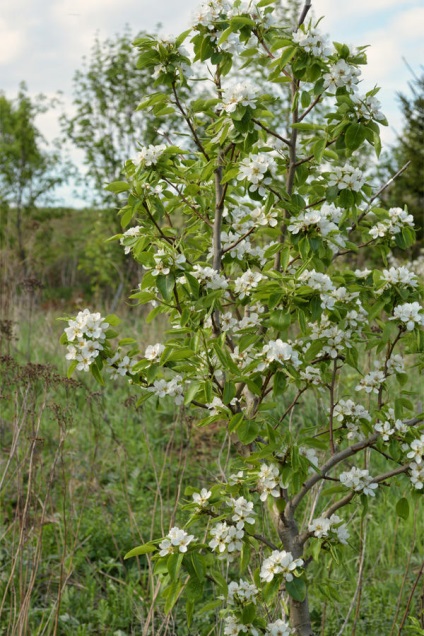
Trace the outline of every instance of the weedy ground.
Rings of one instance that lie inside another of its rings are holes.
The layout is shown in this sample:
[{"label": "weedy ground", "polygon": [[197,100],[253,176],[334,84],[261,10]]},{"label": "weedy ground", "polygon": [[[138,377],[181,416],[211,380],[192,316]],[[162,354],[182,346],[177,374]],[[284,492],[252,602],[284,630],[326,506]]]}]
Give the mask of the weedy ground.
[{"label": "weedy ground", "polygon": [[[176,410],[170,405],[161,406],[151,399],[136,409],[136,390],[124,381],[107,381],[105,387],[98,387],[88,374],[78,374],[67,380],[63,348],[58,343],[63,324],[56,321],[57,311],[48,312],[26,306],[16,313],[13,326],[2,323],[0,418],[0,538],[0,634],[5,636],[96,635],[121,636],[156,636],[218,634],[215,610],[198,615],[190,632],[187,628],[183,603],[171,616],[164,616],[158,580],[152,573],[152,561],[146,556],[124,562],[123,555],[137,544],[165,535],[175,520],[182,520],[177,503],[184,499],[184,486],[204,487],[213,482],[231,458],[224,430],[196,429],[192,411]],[[409,626],[402,633],[423,634],[418,620],[414,629],[411,620],[423,613],[424,595],[413,587],[419,573],[423,551],[421,508],[415,502],[407,519],[397,517],[394,509],[398,499],[409,492],[406,478],[397,485],[380,489],[379,496],[370,503],[370,513],[363,514],[358,503],[348,511],[357,521],[346,567],[329,558],[320,567],[313,565],[311,571],[314,581],[311,603],[315,632],[324,636],[396,636],[402,623]],[[140,316],[126,318],[126,334],[147,345],[157,341],[157,334]],[[317,417],[317,404],[306,401],[296,416],[313,424]]]}]

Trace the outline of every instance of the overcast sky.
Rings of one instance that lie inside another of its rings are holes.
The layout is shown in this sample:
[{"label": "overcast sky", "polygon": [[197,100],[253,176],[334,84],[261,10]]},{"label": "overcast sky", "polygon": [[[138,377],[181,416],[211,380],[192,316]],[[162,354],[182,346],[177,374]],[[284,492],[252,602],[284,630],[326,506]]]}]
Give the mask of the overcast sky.
[{"label": "overcast sky", "polygon": [[[30,94],[44,93],[52,97],[58,90],[63,92],[64,107],[70,109],[72,101],[72,78],[76,69],[81,68],[82,58],[89,53],[96,34],[102,39],[123,31],[126,24],[130,25],[133,32],[153,30],[158,23],[163,24],[162,33],[178,34],[188,26],[192,12],[200,3],[196,0],[0,0],[0,87],[10,98],[15,95],[21,80],[27,83]],[[326,16],[320,27],[334,40],[360,45],[369,44],[368,57],[369,64],[364,71],[364,89],[368,90],[378,83],[382,88],[379,97],[391,127],[383,131],[383,141],[390,144],[401,127],[401,119],[396,97],[396,91],[408,92],[407,84],[411,76],[403,57],[418,75],[424,60],[424,0],[313,0],[315,17]],[[50,114],[40,119],[40,126],[49,140],[59,132],[56,115]]]}]

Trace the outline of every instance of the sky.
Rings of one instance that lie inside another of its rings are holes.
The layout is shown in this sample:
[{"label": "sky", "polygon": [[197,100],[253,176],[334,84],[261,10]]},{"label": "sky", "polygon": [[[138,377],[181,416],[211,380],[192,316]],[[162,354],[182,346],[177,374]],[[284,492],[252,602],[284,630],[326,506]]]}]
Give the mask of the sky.
[{"label": "sky", "polygon": [[[96,35],[102,40],[124,31],[129,24],[133,33],[143,30],[152,31],[159,22],[162,26],[162,34],[178,34],[188,27],[192,13],[201,3],[197,0],[0,0],[0,88],[10,99],[16,95],[20,82],[25,81],[31,96],[42,92],[51,98],[61,91],[64,111],[72,112],[72,79],[76,70],[82,66],[82,57],[88,56]],[[412,77],[407,63],[416,74],[420,74],[420,67],[424,62],[424,0],[312,0],[315,17],[325,16],[320,29],[329,34],[331,40],[359,45],[369,44],[368,65],[364,70],[363,89],[368,90],[376,85],[383,87],[378,97],[382,103],[382,109],[391,125],[382,131],[383,144],[391,144],[401,131],[402,120],[396,96],[399,91],[408,94],[408,83]],[[58,113],[52,112],[40,117],[38,124],[48,141],[59,134]],[[68,187],[61,194],[63,203],[78,204],[78,200]],[[76,153],[73,160],[79,160]]]}]

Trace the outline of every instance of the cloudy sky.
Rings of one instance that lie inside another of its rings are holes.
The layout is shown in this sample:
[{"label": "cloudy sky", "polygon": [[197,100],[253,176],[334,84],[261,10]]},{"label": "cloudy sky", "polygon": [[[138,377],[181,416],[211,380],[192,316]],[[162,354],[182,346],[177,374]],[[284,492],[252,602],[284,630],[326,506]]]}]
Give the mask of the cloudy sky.
[{"label": "cloudy sky", "polygon": [[[21,81],[26,81],[30,94],[43,93],[53,97],[58,90],[63,92],[64,108],[70,109],[72,102],[72,78],[76,69],[80,68],[83,56],[89,54],[96,33],[100,39],[122,32],[128,23],[133,31],[151,30],[159,23],[163,24],[162,32],[177,34],[188,26],[193,11],[200,3],[196,0],[2,0],[0,16],[0,87],[10,98],[15,95]],[[404,59],[418,75],[424,60],[424,41],[422,37],[424,21],[424,0],[313,0],[314,16],[326,16],[320,27],[330,35],[331,39],[359,45],[371,44],[368,54],[369,63],[364,73],[366,90],[377,84],[382,87],[379,97],[391,128],[384,130],[383,140],[390,144],[401,127],[401,119],[396,99],[396,91],[408,92],[407,84],[411,76]],[[40,119],[40,126],[49,140],[58,133],[57,115],[49,114]]]}]

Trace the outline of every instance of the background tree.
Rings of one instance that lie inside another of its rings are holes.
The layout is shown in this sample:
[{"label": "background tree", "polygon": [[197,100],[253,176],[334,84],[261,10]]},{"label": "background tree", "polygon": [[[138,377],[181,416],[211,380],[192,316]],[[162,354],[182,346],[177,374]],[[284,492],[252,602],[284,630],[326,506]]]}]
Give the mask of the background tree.
[{"label": "background tree", "polygon": [[386,205],[394,205],[396,201],[407,205],[409,212],[413,215],[417,228],[417,244],[415,248],[415,252],[423,247],[424,231],[424,108],[424,70],[420,76],[414,76],[409,85],[411,92],[410,96],[400,93],[398,95],[404,119],[402,132],[399,136],[388,161],[392,173],[396,172],[409,162],[408,167],[400,178],[395,180],[391,187],[382,194],[382,199]]},{"label": "background tree", "polygon": [[28,96],[26,86],[22,84],[16,99],[8,99],[4,94],[0,94],[0,205],[4,219],[2,239],[7,242],[17,243],[19,259],[23,265],[24,275],[28,270],[27,255],[24,232],[24,225],[40,202],[45,202],[57,186],[67,180],[68,172],[61,160],[57,150],[49,150],[45,141],[36,123],[36,117],[55,105],[55,100],[48,100],[42,95],[32,99]]},{"label": "background tree", "polygon": [[125,159],[136,152],[137,144],[155,142],[158,137],[157,129],[161,123],[156,118],[136,111],[137,104],[148,94],[152,76],[145,70],[137,69],[137,53],[133,47],[131,30],[127,29],[124,33],[102,41],[96,37],[89,59],[84,58],[83,67],[74,74],[74,101],[75,113],[72,117],[67,115],[62,117],[62,127],[65,139],[82,151],[85,169],[84,180],[89,180],[90,186],[87,191],[92,203],[113,205],[114,197],[104,189],[109,180],[119,179]]}]

